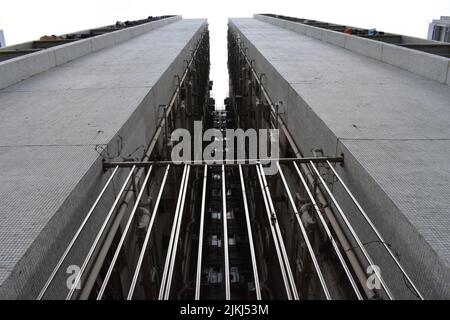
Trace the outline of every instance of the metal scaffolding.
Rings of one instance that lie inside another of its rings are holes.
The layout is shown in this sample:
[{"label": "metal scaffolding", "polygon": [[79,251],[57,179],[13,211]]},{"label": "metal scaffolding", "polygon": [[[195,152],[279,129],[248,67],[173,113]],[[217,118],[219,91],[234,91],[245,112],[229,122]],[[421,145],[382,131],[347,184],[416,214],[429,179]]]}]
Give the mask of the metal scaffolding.
[{"label": "metal scaffolding", "polygon": [[[259,241],[252,230],[251,211],[248,205],[247,188],[243,169],[256,171],[259,193],[262,197],[266,216],[280,271],[279,277],[282,281],[287,299],[300,300],[298,285],[302,285],[296,279],[292,270],[293,262],[286,248],[286,237],[279,226],[276,205],[273,198],[271,189],[274,185],[269,184],[262,164],[228,165],[222,163],[210,164],[184,164],[179,184],[177,200],[171,226],[170,236],[161,279],[159,283],[159,292],[155,298],[164,300],[176,298],[171,292],[174,282],[179,287],[173,271],[186,257],[178,256],[181,252],[180,241],[184,242],[181,232],[184,217],[191,213],[186,213],[186,199],[191,194],[200,193],[198,221],[198,243],[193,276],[193,290],[195,299],[200,299],[201,295],[205,236],[205,221],[207,212],[206,203],[208,186],[207,180],[214,172],[209,168],[220,168],[221,198],[221,206],[224,284],[225,299],[232,299],[229,250],[230,236],[227,218],[230,208],[227,203],[227,171],[237,170],[239,186],[242,198],[240,205],[245,223],[244,228],[248,242],[248,250],[251,263],[251,273],[254,284],[255,299],[259,300],[263,298],[258,267],[260,263],[255,242]],[[104,299],[105,292],[111,284],[111,280],[127,240],[135,230],[138,210],[151,188],[157,193],[152,212],[147,223],[145,235],[134,265],[130,285],[123,287],[129,289],[125,299],[133,299],[137,286],[142,287],[142,271],[143,263],[149,253],[149,244],[158,216],[161,200],[170,196],[172,189],[166,187],[170,171],[174,172],[180,166],[155,162],[148,169],[145,164],[136,164],[129,171],[112,203],[110,208],[82,264],[81,270],[73,286],[65,298],[73,299],[80,283],[82,292],[85,284],[82,280],[88,277],[88,264],[98,252],[99,243],[104,238],[127,188],[132,180],[133,175],[140,165],[148,170],[142,180],[130,213],[124,219],[124,226],[116,244],[112,251],[112,256],[107,265],[98,285],[98,289],[89,293],[88,297],[95,291],[95,299]],[[299,183],[295,187],[305,191],[316,215],[327,237],[357,299],[365,299],[364,295],[354,278],[353,272],[343,255],[343,250],[336,240],[334,233],[316,200],[317,190],[310,186],[300,166],[303,159],[282,161],[285,169],[276,161],[278,173],[269,179],[279,179],[283,187],[285,197],[298,226],[323,294],[326,299],[334,299],[329,289],[330,284],[326,281],[318,258],[307,232],[306,226],[301,217],[303,209],[298,209],[284,171],[290,167],[297,174]],[[98,197],[89,211],[42,290],[39,299],[43,296],[55,277],[68,253],[76,244],[79,236],[87,221],[93,214],[106,190],[111,186],[113,178],[122,170],[129,170],[125,167],[115,166]],[[367,251],[324,178],[312,160],[309,164],[321,185],[326,191],[347,226],[351,231],[369,264],[375,265],[374,260]],[[331,159],[321,163],[326,165],[340,182],[375,232],[377,231],[354,196],[346,186],[334,167]],[[202,172],[199,179],[201,183],[195,184],[199,190],[193,189],[193,178],[198,172]],[[380,275],[376,274],[383,283],[382,289],[392,298],[385,282]],[[162,180],[154,180],[159,169]],[[381,243],[386,243],[378,232]],[[400,268],[401,266],[392,253],[392,255]],[[191,173],[191,168],[198,170]]]}]

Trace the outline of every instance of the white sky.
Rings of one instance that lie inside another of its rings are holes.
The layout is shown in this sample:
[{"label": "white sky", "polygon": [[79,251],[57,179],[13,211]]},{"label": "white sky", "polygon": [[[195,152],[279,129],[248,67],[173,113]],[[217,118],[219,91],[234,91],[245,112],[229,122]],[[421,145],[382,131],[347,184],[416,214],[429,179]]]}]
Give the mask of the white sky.
[{"label": "white sky", "polygon": [[0,29],[4,29],[6,44],[10,45],[35,39],[46,34],[61,34],[115,23],[118,20],[122,21],[144,18],[150,15],[181,14],[185,18],[208,18],[211,37],[211,78],[214,82],[213,93],[217,103],[221,106],[228,91],[228,77],[226,63],[227,59],[226,44],[227,17],[250,17],[254,13],[273,13],[369,28],[377,28],[378,30],[425,38],[427,34],[428,24],[432,19],[436,19],[443,15],[450,15],[450,0],[376,0],[372,1],[350,0],[337,1],[329,0],[304,1],[300,0],[261,0],[257,1],[233,0],[222,1],[216,0],[165,0],[155,1],[133,0],[76,0],[72,1],[54,0],[0,0]]}]

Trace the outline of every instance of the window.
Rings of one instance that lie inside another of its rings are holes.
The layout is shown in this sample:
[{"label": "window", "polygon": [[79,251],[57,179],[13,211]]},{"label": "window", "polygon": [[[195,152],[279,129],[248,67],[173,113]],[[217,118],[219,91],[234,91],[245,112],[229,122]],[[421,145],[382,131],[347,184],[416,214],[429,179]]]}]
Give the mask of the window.
[{"label": "window", "polygon": [[233,246],[237,244],[237,239],[235,235],[233,233],[232,238],[231,236],[228,240],[228,244],[231,246]]},{"label": "window", "polygon": [[212,211],[211,214],[211,218],[214,219],[221,219],[221,212],[216,209]]},{"label": "window", "polygon": [[221,196],[221,190],[216,188],[213,188],[212,191],[212,196],[217,197]]},{"label": "window", "polygon": [[216,235],[212,235],[210,238],[210,245],[212,246],[221,247],[221,239]]},{"label": "window", "polygon": [[445,28],[444,34],[444,38],[443,41],[446,42],[450,42],[450,27],[446,27],[448,28]]},{"label": "window", "polygon": [[222,273],[219,268],[209,268],[207,271],[208,275],[207,280],[208,283],[213,283],[211,284],[217,283],[221,283],[222,281]]},{"label": "window", "polygon": [[441,26],[434,26],[432,37],[432,40],[435,40],[440,41],[441,40],[441,36],[443,29],[443,27]]},{"label": "window", "polygon": [[239,282],[239,275],[238,268],[236,267],[231,267],[230,270],[230,281],[231,283],[235,283]]},{"label": "window", "polygon": [[234,217],[234,210],[232,209],[230,210],[228,210],[227,213],[227,219],[234,219],[235,215]]}]

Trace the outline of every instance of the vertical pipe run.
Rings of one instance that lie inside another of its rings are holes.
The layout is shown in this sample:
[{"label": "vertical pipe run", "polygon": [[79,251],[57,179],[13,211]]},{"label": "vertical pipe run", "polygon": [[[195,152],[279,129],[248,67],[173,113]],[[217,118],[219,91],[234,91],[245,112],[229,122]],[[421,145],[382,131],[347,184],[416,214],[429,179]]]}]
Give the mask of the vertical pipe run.
[{"label": "vertical pipe run", "polygon": [[284,262],[290,285],[291,291],[293,295],[294,301],[299,299],[298,293],[295,282],[293,277],[291,268],[285,247],[280,228],[278,222],[275,209],[273,203],[268,185],[265,176],[264,170],[261,163],[259,164],[261,175],[264,185],[264,189],[267,195],[268,202],[272,213],[273,223],[279,243]]},{"label": "vertical pipe run", "polygon": [[178,245],[180,229],[183,216],[185,200],[186,196],[189,179],[189,175],[191,166],[187,164],[186,176],[183,190],[181,203],[179,209],[179,217],[177,222],[177,226],[174,240],[171,255],[170,265],[165,288],[164,300],[168,300],[170,295],[171,284],[173,277],[173,273],[176,257]]},{"label": "vertical pipe run", "polygon": [[394,298],[388,287],[381,276],[378,270],[370,256],[350,223],[347,218],[345,214],[338,203],[322,177],[313,162],[310,162],[310,164],[318,178],[321,184],[325,189],[330,198],[336,207],[337,210],[356,242],[361,251],[368,262],[373,268],[374,273],[380,282],[389,299],[393,300]]},{"label": "vertical pipe run", "polygon": [[144,256],[147,250],[147,247],[155,220],[162,194],[165,187],[166,181],[170,167],[170,165],[167,165],[166,169],[156,201],[154,207],[149,223],[145,237],[139,257],[134,274],[127,298],[127,300],[131,300],[133,296],[134,291],[140,271]]},{"label": "vertical pipe run", "polygon": [[145,177],[140,190],[137,197],[133,208],[131,212],[126,225],[123,232],[107,272],[104,279],[101,287],[97,296],[97,300],[101,300],[111,275],[120,252],[133,220],[143,194],[146,189],[147,183],[153,168],[151,165]]},{"label": "vertical pipe run", "polygon": [[169,244],[167,251],[166,259],[164,268],[163,275],[161,282],[160,290],[158,299],[161,300],[164,298],[166,280],[171,257],[171,253],[172,249],[177,225],[179,210],[180,205],[184,187],[184,182],[186,177],[187,165],[185,165],[183,171],[182,178],[179,191],[179,194],[175,211]]},{"label": "vertical pipe run", "polygon": [[37,298],[37,300],[41,300],[55,276],[74,244],[93,212],[97,206],[107,188],[118,170],[119,166],[116,166],[114,170],[106,183],[90,209],[88,213],[85,217],[82,223],[76,232],[65,251],[52,272],[52,273],[45,284]]},{"label": "vertical pipe run", "polygon": [[291,290],[286,276],[286,272],[280,250],[279,246],[273,225],[272,219],[269,208],[267,200],[267,196],[265,192],[265,188],[262,182],[260,170],[258,165],[256,165],[257,173],[260,186],[265,206],[270,228],[271,229],[272,237],[277,254],[278,259],[281,272],[288,300],[292,300]]},{"label": "vertical pipe run", "polygon": [[258,271],[257,266],[254,246],[253,239],[251,224],[249,213],[246,194],[245,183],[243,175],[242,167],[243,166],[239,165],[239,170],[241,186],[244,207],[247,226],[247,230],[249,242],[251,257],[253,271],[255,287],[256,294],[257,300],[261,300],[261,291],[260,287]]},{"label": "vertical pipe run", "polygon": [[313,262],[318,277],[327,300],[331,300],[331,296],[330,294],[322,273],[316,257],[304,226],[300,218],[300,214],[298,211],[287,183],[284,175],[278,161],[277,162],[277,166],[283,183],[291,205],[294,211],[294,215],[296,218],[305,242],[309,253]]},{"label": "vertical pipe run", "polygon": [[225,280],[225,299],[230,301],[230,284],[229,263],[228,240],[227,220],[226,195],[225,172],[225,167],[222,163],[222,201],[223,199],[222,208],[223,232],[224,257],[224,264],[225,270],[224,268]]},{"label": "vertical pipe run", "polygon": [[424,298],[404,269],[387,244],[362,207],[348,188],[340,176],[328,160],[327,165],[329,166],[333,173],[337,178],[358,209],[376,235],[387,251],[400,270],[414,290],[418,297],[422,300],[424,300]]},{"label": "vertical pipe run", "polygon": [[98,244],[103,233],[111,218],[113,213],[115,210],[118,203],[121,198],[123,193],[131,178],[137,166],[133,166],[130,172],[122,186],[111,208],[94,241],[91,247],[75,280],[75,282],[71,288],[65,300],[70,300],[72,297],[81,280],[81,278],[94,252],[94,251]]},{"label": "vertical pipe run", "polygon": [[323,226],[328,237],[331,242],[334,249],[348,278],[351,285],[356,295],[359,300],[364,300],[359,290],[343,257],[338,247],[336,242],[333,237],[330,230],[327,225],[313,196],[309,188],[303,175],[294,160],[293,164],[299,176],[306,191],[321,222],[322,226]]},{"label": "vertical pipe run", "polygon": [[206,198],[207,176],[208,167],[209,166],[205,165],[203,179],[203,184],[202,199],[201,206],[200,221],[199,238],[199,242],[197,262],[196,279],[195,296],[195,300],[200,300],[201,279],[202,257],[203,245],[204,223],[205,204]]}]

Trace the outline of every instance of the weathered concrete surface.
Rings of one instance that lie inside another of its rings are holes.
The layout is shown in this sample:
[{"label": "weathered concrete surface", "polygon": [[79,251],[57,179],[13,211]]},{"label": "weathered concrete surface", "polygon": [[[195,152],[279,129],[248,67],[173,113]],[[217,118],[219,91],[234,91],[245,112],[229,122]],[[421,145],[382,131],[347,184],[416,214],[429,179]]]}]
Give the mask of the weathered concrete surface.
[{"label": "weathered concrete surface", "polygon": [[[119,150],[124,158],[138,149],[133,158],[142,155],[143,148],[154,134],[160,113],[159,105],[167,103],[175,87],[174,77],[183,73],[185,64],[206,25],[206,19],[179,20],[178,21],[116,45],[79,58],[30,78],[0,91],[0,298],[35,298],[97,194],[107,175],[102,175],[102,163],[96,147],[107,148],[111,157],[116,157]],[[121,148],[117,151],[119,139],[123,141]],[[66,279],[60,279],[63,286]]]},{"label": "weathered concrete surface", "polygon": [[[266,74],[268,92],[274,102],[282,101],[282,116],[298,144],[306,155],[311,154],[311,149],[322,148],[327,156],[344,153],[345,165],[339,170],[386,239],[400,255],[400,259],[426,298],[450,298],[450,160],[450,88],[446,85],[425,78],[384,63],[316,39],[254,19],[234,18],[230,20],[231,28],[239,34],[250,58],[255,60],[256,71]],[[336,183],[335,191],[352,216],[356,214]],[[360,222],[355,221],[363,236],[363,242],[375,240]],[[382,270],[385,277],[396,285],[404,280],[391,277],[392,269]],[[403,289],[392,290],[399,297],[406,297]],[[375,256],[383,262],[387,261],[372,248]]]}]

